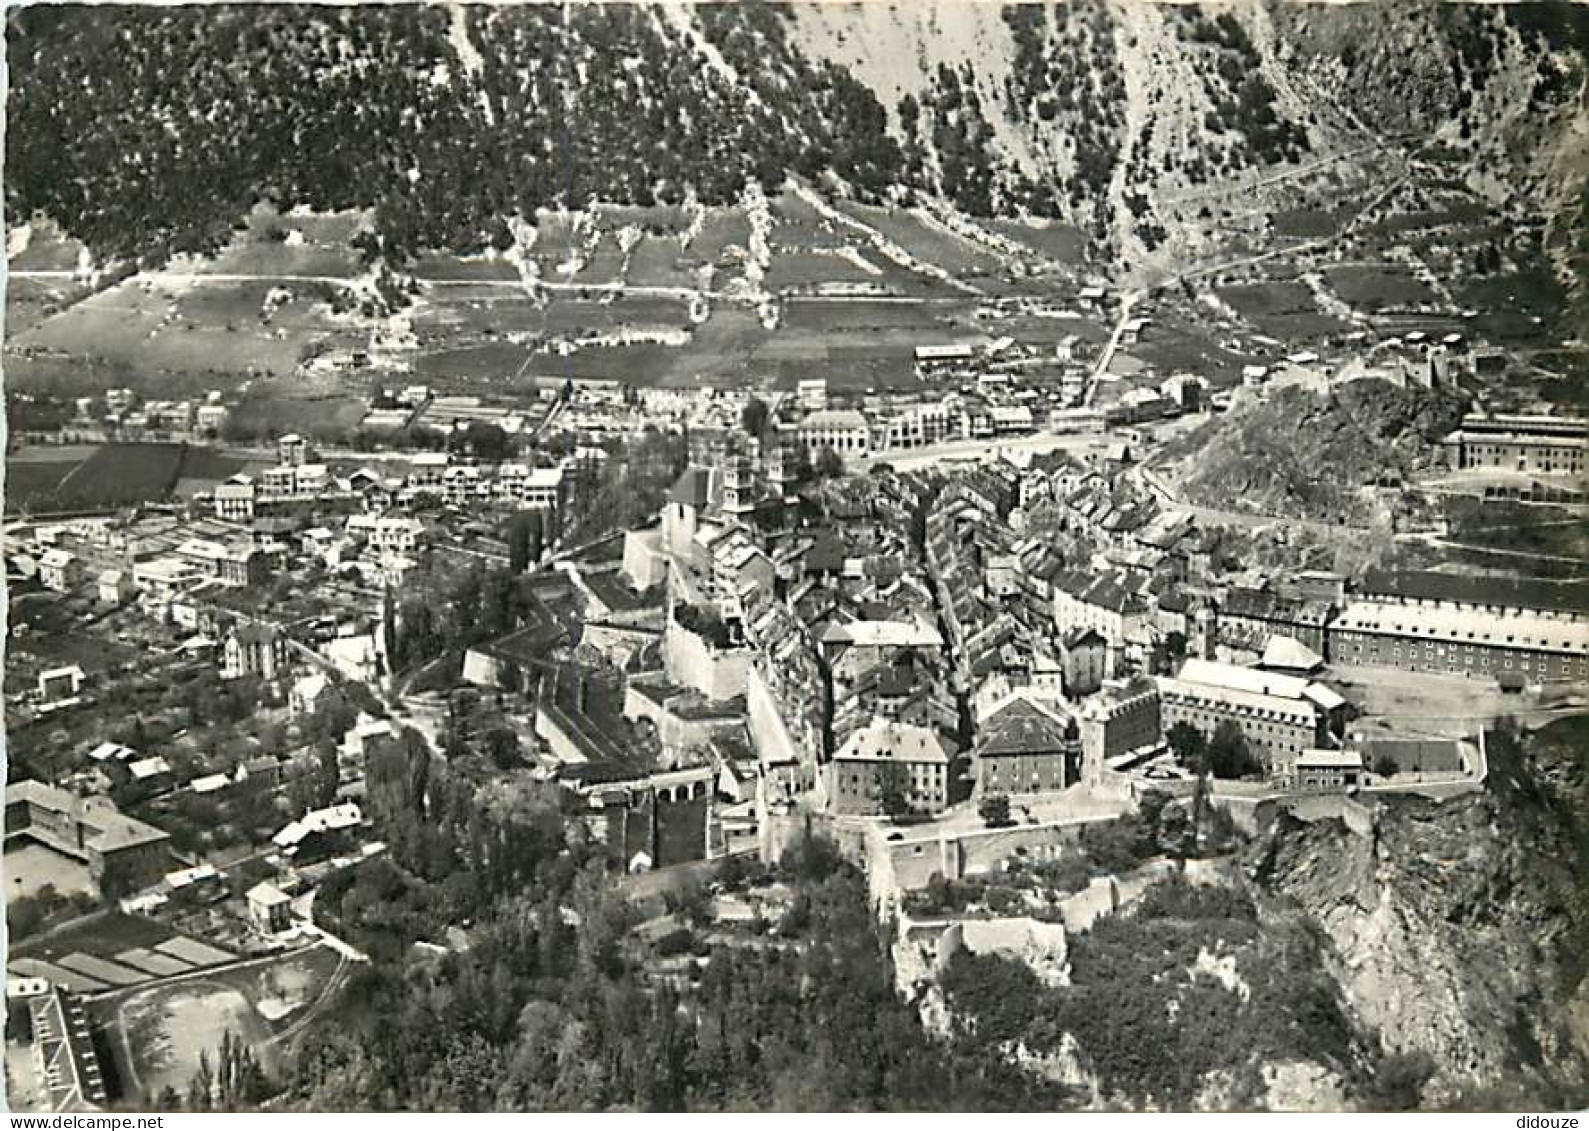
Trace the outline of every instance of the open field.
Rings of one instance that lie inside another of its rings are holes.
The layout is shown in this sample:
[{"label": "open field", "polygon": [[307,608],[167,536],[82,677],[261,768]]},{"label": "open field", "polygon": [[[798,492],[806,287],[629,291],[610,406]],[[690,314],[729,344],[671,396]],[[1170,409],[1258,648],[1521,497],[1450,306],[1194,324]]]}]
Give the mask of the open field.
[{"label": "open field", "polygon": [[24,940],[11,948],[11,956],[51,961],[73,953],[80,953],[113,959],[117,953],[135,947],[155,949],[175,936],[175,932],[160,922],[146,917],[112,911],[82,919],[65,929],[48,935]]},{"label": "open field", "polygon": [[1585,572],[1589,572],[1589,523],[1571,509],[1503,502],[1492,500],[1481,503],[1477,499],[1457,498],[1447,503],[1448,532],[1446,542],[1482,549],[1486,548],[1515,553],[1533,553],[1551,557],[1578,558],[1585,562]]},{"label": "open field", "polygon": [[1321,340],[1353,331],[1356,327],[1351,323],[1333,315],[1313,311],[1255,316],[1250,320],[1261,333],[1276,341],[1287,344],[1315,343]]},{"label": "open field", "polygon": [[[60,617],[63,611],[56,594],[40,593],[17,599],[11,606],[10,617],[13,634],[9,641],[5,677],[5,692],[14,695],[35,684],[38,672],[75,663],[90,677],[138,659],[138,649],[67,627],[40,627],[45,616]],[[30,625],[25,633],[15,631],[22,624]]]},{"label": "open field", "polygon": [[413,269],[414,276],[422,281],[513,281],[519,278],[517,269],[506,260],[481,257],[462,258],[434,253],[427,253],[420,256]]},{"label": "open field", "polygon": [[1244,316],[1308,312],[1316,309],[1312,293],[1301,283],[1273,280],[1216,288],[1217,296]]},{"label": "open field", "polygon": [[127,947],[111,952],[110,947],[115,945],[114,936],[93,940],[106,948],[98,953],[82,950],[54,958],[60,968],[72,970],[97,978],[108,986],[128,987],[143,984],[160,979],[226,965],[237,960],[235,953],[180,935],[174,935],[152,945]]},{"label": "open field", "polygon": [[319,276],[353,279],[363,273],[364,269],[352,248],[346,245],[340,247],[305,243],[287,243],[266,239],[235,242],[214,258],[195,265],[195,269],[204,274],[229,275],[252,275],[264,278],[275,276]]},{"label": "open field", "polygon": [[1329,285],[1343,301],[1369,312],[1390,308],[1413,306],[1432,301],[1436,298],[1426,285],[1404,269],[1378,264],[1351,264],[1325,268],[1325,274]]},{"label": "open field", "polygon": [[[746,307],[714,299],[707,322],[696,325],[683,297],[552,290],[535,299],[517,286],[515,269],[502,258],[425,254],[415,266],[421,293],[407,312],[418,347],[406,359],[415,380],[453,391],[498,389],[520,373],[611,377],[638,384],[728,384],[752,377],[788,385],[801,376],[825,376],[838,386],[859,389],[909,387],[913,346],[970,336],[969,301],[944,283],[882,257],[863,233],[829,220],[792,193],[774,198],[768,288],[796,293],[859,285],[915,301],[790,299],[779,327],[769,333]],[[332,389],[305,389],[296,373],[302,361],[332,348],[366,348],[371,328],[361,318],[330,313],[335,282],[282,277],[301,273],[348,279],[363,271],[348,241],[367,218],[357,213],[281,216],[262,205],[218,257],[123,281],[64,310],[12,327],[6,370],[23,386],[70,397],[118,383],[169,396],[232,387],[246,374],[253,378],[232,415],[232,428],[265,436],[296,430],[327,439],[354,428],[363,414],[363,381]],[[602,206],[590,218],[542,212],[532,253],[548,281],[568,280],[556,270],[575,249],[584,263],[572,281],[694,287],[704,282],[703,264],[716,270],[710,286],[720,288],[741,276],[751,230],[742,207],[625,209]],[[906,211],[845,205],[863,220],[926,261],[973,278],[992,293],[1009,289],[998,255]],[[1078,232],[1011,221],[1000,230],[1058,257],[1079,250]],[[66,472],[18,467],[13,497],[35,501],[57,493]],[[611,340],[564,356],[535,343],[596,337]],[[619,231],[629,225],[642,234],[627,256],[620,250]],[[690,336],[682,347],[643,340],[660,334]],[[1059,340],[1046,325],[1034,328],[1040,341]],[[95,357],[79,357],[88,342]]]},{"label": "open field", "polygon": [[290,373],[315,345],[326,340],[349,340],[350,329],[336,321],[317,299],[322,284],[286,284],[293,298],[268,314],[265,299],[279,284],[264,280],[192,276],[179,283],[133,278],[93,295],[8,336],[8,351],[33,350],[71,355],[90,347],[94,355],[147,372],[186,372],[225,376],[251,372]]},{"label": "open field", "polygon": [[1462,302],[1481,309],[1550,319],[1559,314],[1567,297],[1559,281],[1542,268],[1462,281],[1457,293]]},{"label": "open field", "polygon": [[696,271],[690,266],[690,259],[678,236],[672,234],[662,235],[644,234],[632,250],[627,277],[628,284],[640,286],[669,286],[692,287],[697,283]]},{"label": "open field", "polygon": [[1365,236],[1398,236],[1456,225],[1466,227],[1481,224],[1493,214],[1480,200],[1457,198],[1441,207],[1415,210],[1393,214],[1364,228]]},{"label": "open field", "polygon": [[194,979],[139,992],[122,1003],[117,1015],[128,1070],[126,1080],[135,1095],[156,1096],[167,1086],[183,1092],[197,1071],[201,1054],[213,1061],[224,1036],[230,1032],[256,1050],[266,1045],[270,1032],[241,991],[211,979]]},{"label": "open field", "polygon": [[454,347],[421,352],[413,358],[413,373],[415,378],[428,382],[446,382],[457,379],[504,380],[520,372],[532,353],[527,347],[509,342],[493,342],[475,345]]},{"label": "open field", "polygon": [[721,263],[730,248],[745,249],[749,242],[750,226],[742,210],[736,208],[715,207],[706,209],[700,231],[693,237],[685,251],[687,257],[696,263],[707,264]]},{"label": "open field", "polygon": [[200,1055],[207,1054],[212,1064],[223,1036],[228,1030],[248,1044],[268,1074],[279,1067],[283,1042],[338,988],[345,960],[329,947],[318,946],[265,960],[116,995],[102,1005],[112,1053],[132,1095],[153,1096],[169,1085],[183,1091],[197,1069]]},{"label": "open field", "polygon": [[1331,665],[1328,680],[1370,720],[1381,723],[1390,730],[1411,736],[1471,737],[1504,714],[1523,716],[1538,705],[1537,695],[1503,693],[1494,681],[1466,678],[1461,676],[1397,671],[1392,669]]},{"label": "open field", "polygon": [[260,203],[247,216],[244,229],[234,233],[233,239],[217,256],[183,264],[183,268],[206,274],[270,276],[322,276],[354,278],[365,270],[350,239],[368,220],[366,213],[351,211],[318,214],[305,212],[282,215],[270,204]]},{"label": "open field", "polygon": [[88,288],[65,278],[12,277],[6,280],[5,309],[6,332],[13,335],[23,333],[53,316],[66,306],[88,294]]},{"label": "open field", "polygon": [[67,475],[71,473],[86,456],[73,460],[26,461],[13,458],[7,458],[4,485],[7,510],[19,509],[32,500],[49,498]]},{"label": "open field", "polygon": [[978,222],[995,232],[1024,245],[1049,258],[1072,265],[1079,265],[1086,260],[1087,238],[1081,230],[1057,221],[1044,224],[1034,221],[994,220]]},{"label": "open field", "polygon": [[[26,511],[33,513],[61,510],[111,508],[163,498],[171,494],[181,478],[213,474],[218,481],[237,470],[211,452],[195,457],[193,468],[188,468],[189,451],[206,451],[172,443],[109,443],[92,448],[70,447],[71,456],[61,458],[61,450],[48,448],[25,449],[6,458],[6,512]],[[35,453],[47,453],[41,458],[33,458]]]},{"label": "open field", "polygon": [[1340,217],[1334,212],[1317,208],[1299,208],[1274,212],[1270,217],[1272,229],[1277,236],[1304,239],[1313,239],[1333,235],[1339,227]]},{"label": "open field", "polygon": [[552,376],[564,377],[613,378],[638,387],[651,386],[677,363],[690,355],[688,350],[651,342],[605,347],[588,347],[566,356],[544,352],[531,357],[523,375],[527,378]]},{"label": "open field", "polygon": [[1284,343],[1307,342],[1350,331],[1353,325],[1340,318],[1320,311],[1309,288],[1300,282],[1270,279],[1265,281],[1217,288],[1216,295],[1265,336]]},{"label": "open field", "polygon": [[817,249],[837,249],[855,242],[839,232],[835,224],[821,215],[810,203],[793,193],[784,192],[771,200],[771,210],[774,223],[770,237],[770,242],[774,251],[795,251]]},{"label": "open field", "polygon": [[777,292],[802,291],[809,292],[833,283],[878,285],[885,276],[884,266],[875,252],[851,249],[848,254],[814,251],[782,251],[774,253],[765,281],[768,288]]},{"label": "open field", "polygon": [[95,889],[85,863],[29,838],[19,837],[8,840],[4,850],[5,900],[9,904],[22,897],[36,895],[43,886],[50,885],[60,894],[67,895],[77,892],[92,893]]},{"label": "open field", "polygon": [[917,259],[958,276],[998,276],[1005,273],[1005,266],[998,256],[965,238],[938,226],[909,211],[847,202],[835,202],[840,211],[857,219],[892,242],[906,249]]},{"label": "open field", "polygon": [[8,249],[7,268],[11,271],[73,271],[78,265],[85,247],[80,241],[66,237],[53,221],[39,220],[26,225],[25,241],[20,248]]},{"label": "open field", "polygon": [[1236,352],[1221,344],[1216,335],[1195,320],[1177,316],[1165,316],[1157,320],[1145,333],[1142,340],[1128,348],[1131,355],[1168,373],[1187,372],[1199,374],[1216,387],[1229,387],[1239,382],[1241,367],[1260,359],[1251,355]]}]

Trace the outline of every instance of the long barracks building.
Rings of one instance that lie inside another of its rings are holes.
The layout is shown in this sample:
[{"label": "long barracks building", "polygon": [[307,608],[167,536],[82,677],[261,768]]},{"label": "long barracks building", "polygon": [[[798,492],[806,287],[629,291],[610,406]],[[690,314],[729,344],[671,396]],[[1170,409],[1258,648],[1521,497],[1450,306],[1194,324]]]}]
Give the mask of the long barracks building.
[{"label": "long barracks building", "polygon": [[1530,683],[1589,680],[1589,583],[1463,576],[1423,571],[1369,572],[1328,627],[1331,662]]},{"label": "long barracks building", "polygon": [[1586,469],[1586,452],[1589,448],[1589,423],[1579,419],[1545,416],[1471,414],[1464,417],[1459,428],[1442,441],[1448,465],[1455,469],[1490,468],[1522,472],[1541,472],[1549,474],[1581,475]]}]

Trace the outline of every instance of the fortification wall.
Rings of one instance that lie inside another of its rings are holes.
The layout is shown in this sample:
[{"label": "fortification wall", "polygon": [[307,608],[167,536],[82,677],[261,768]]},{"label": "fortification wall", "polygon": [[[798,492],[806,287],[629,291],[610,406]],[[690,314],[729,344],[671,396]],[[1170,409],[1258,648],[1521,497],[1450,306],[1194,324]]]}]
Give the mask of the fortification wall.
[{"label": "fortification wall", "polygon": [[751,667],[752,652],[747,648],[716,650],[702,637],[670,618],[662,636],[664,667],[670,681],[696,690],[714,700],[726,700],[746,693],[748,671]]},{"label": "fortification wall", "polygon": [[773,765],[791,761],[800,762],[800,749],[782,717],[780,707],[753,664],[747,668],[745,683],[748,724],[754,748],[763,765]]},{"label": "fortification wall", "polygon": [[[1374,834],[1376,819],[1373,808],[1343,794],[1312,794],[1287,797],[1270,802],[1274,807],[1272,813],[1283,811],[1305,822],[1333,819],[1342,820],[1356,835],[1370,837]],[[1271,814],[1261,822],[1266,824],[1273,819]]]}]

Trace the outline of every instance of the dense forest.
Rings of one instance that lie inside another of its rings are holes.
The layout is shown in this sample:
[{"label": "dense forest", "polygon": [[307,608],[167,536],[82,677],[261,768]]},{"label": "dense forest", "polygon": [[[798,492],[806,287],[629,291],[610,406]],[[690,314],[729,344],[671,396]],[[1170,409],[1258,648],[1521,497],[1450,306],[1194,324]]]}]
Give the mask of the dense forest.
[{"label": "dense forest", "polygon": [[[425,246],[467,251],[512,243],[504,216],[601,199],[637,204],[734,201],[750,177],[776,183],[787,171],[836,173],[863,194],[880,190],[898,162],[897,146],[884,134],[884,110],[865,87],[786,51],[782,63],[800,71],[801,97],[737,88],[703,61],[698,49],[669,38],[649,9],[619,5],[476,7],[467,10],[468,33],[479,52],[474,67],[457,57],[444,8],[412,5],[343,8],[275,5],[209,9],[129,7],[29,9],[11,19],[6,192],[12,215],[48,214],[101,255],[158,261],[175,252],[213,252],[257,198],[322,211],[373,207],[376,219],[365,249],[397,263]],[[708,15],[706,26],[728,52],[777,49],[780,25],[771,8]]]},{"label": "dense forest", "polygon": [[[1067,1095],[1005,1063],[993,1049],[942,1045],[925,1034],[912,1009],[895,998],[885,954],[860,875],[819,839],[792,850],[777,871],[794,889],[794,900],[773,936],[713,945],[687,928],[655,950],[694,950],[693,971],[682,983],[654,975],[630,933],[637,916],[590,846],[576,840],[517,846],[517,862],[532,874],[475,919],[468,949],[426,962],[390,945],[346,989],[336,1026],[315,1026],[299,1040],[284,1082],[290,1104],[312,1110],[789,1110],[1056,1109]],[[456,867],[437,887],[384,860],[320,896],[340,901],[338,925],[359,939],[434,935],[450,911],[444,902],[415,902],[412,884],[437,892],[468,872]]]},{"label": "dense forest", "polygon": [[[285,1090],[285,1103],[311,1110],[391,1110],[1054,1109],[1068,1096],[1003,1062],[995,1050],[939,1044],[924,1031],[911,1007],[895,998],[883,928],[874,921],[863,878],[825,839],[807,838],[770,869],[731,858],[719,865],[719,878],[731,885],[779,879],[792,892],[781,918],[760,932],[712,932],[701,884],[683,880],[664,900],[682,926],[648,943],[637,928],[648,913],[619,880],[609,855],[578,816],[583,802],[564,788],[502,771],[489,732],[474,732],[439,757],[412,731],[376,746],[368,755],[366,808],[389,852],[326,880],[315,894],[316,920],[366,950],[373,960],[342,990],[337,1025],[317,1025],[302,1034],[274,1088]],[[656,959],[690,955],[682,972],[659,974]]]}]

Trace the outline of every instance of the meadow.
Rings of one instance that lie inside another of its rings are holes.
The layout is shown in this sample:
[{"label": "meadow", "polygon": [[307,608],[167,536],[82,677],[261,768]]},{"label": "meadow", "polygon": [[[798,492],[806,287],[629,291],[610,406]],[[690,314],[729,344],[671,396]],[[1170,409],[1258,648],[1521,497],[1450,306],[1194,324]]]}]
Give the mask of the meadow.
[{"label": "meadow", "polygon": [[192,489],[217,483],[245,468],[248,462],[206,447],[160,442],[113,442],[100,445],[29,446],[13,451],[6,459],[5,495],[7,512],[47,513],[52,510],[103,509],[165,499],[185,483]]},{"label": "meadow", "polygon": [[160,499],[170,494],[183,472],[187,445],[164,443],[110,443],[93,447],[65,449],[73,454],[62,459],[63,449],[24,449],[6,458],[6,510],[36,513],[58,510],[111,508]]},{"label": "meadow", "polygon": [[1344,301],[1356,308],[1369,312],[1419,305],[1433,301],[1435,297],[1428,286],[1404,269],[1372,263],[1332,266],[1325,269],[1325,275],[1332,290]]},{"label": "meadow", "polygon": [[913,212],[849,202],[835,202],[839,210],[857,219],[890,241],[908,250],[913,257],[927,264],[938,267],[957,277],[1002,275],[1005,265],[996,255],[973,242],[924,219]]},{"label": "meadow", "polygon": [[1277,236],[1301,239],[1316,239],[1334,235],[1340,225],[1340,216],[1335,212],[1318,208],[1298,208],[1274,212],[1270,216],[1271,227]]},{"label": "meadow", "polygon": [[1045,223],[1037,221],[992,220],[983,222],[984,226],[1031,249],[1041,255],[1075,267],[1086,262],[1088,241],[1085,233],[1076,227],[1055,221]]}]

